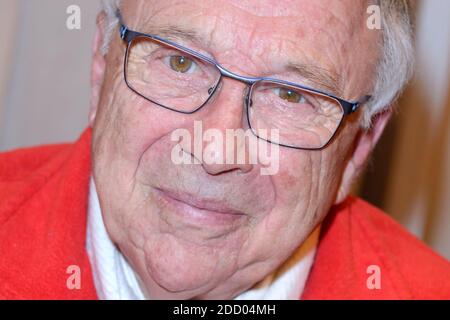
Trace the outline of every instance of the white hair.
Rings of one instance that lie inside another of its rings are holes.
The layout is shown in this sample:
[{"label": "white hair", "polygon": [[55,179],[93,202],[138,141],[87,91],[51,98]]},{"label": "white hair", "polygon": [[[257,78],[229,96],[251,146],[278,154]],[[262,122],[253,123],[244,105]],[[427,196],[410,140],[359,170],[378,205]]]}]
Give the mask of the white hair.
[{"label": "white hair", "polygon": [[[378,65],[372,93],[372,99],[367,102],[364,108],[363,126],[367,128],[370,126],[373,116],[393,106],[395,102],[413,75],[414,65],[414,44],[412,10],[414,0],[379,0],[382,24],[382,40],[380,44],[382,53]],[[106,15],[106,22],[104,42],[102,48],[103,54],[107,53],[110,41],[118,25],[118,20],[116,13],[120,6],[122,0],[102,0],[102,9]]]},{"label": "white hair", "polygon": [[102,9],[106,16],[106,21],[102,49],[102,53],[105,54],[108,52],[109,46],[114,33],[119,24],[119,20],[117,16],[117,12],[120,6],[121,0],[102,0]]},{"label": "white hair", "polygon": [[368,111],[364,115],[364,122],[365,126],[369,126],[373,116],[392,106],[402,92],[413,75],[414,67],[414,51],[413,8],[414,2],[409,0],[380,0],[380,8],[382,16],[382,25],[383,31],[382,36],[381,49],[382,55],[379,62],[374,86],[372,94],[373,98],[367,106]]}]

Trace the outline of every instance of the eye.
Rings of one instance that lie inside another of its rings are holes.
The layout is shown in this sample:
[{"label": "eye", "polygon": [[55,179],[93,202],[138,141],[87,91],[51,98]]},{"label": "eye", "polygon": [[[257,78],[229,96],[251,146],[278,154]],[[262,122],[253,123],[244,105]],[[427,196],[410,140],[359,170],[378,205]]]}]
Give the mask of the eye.
[{"label": "eye", "polygon": [[191,59],[187,57],[179,55],[174,55],[176,56],[170,56],[169,62],[170,64],[171,69],[177,72],[184,73],[186,73],[193,70],[190,70],[195,67],[195,62]]},{"label": "eye", "polygon": [[303,95],[292,90],[285,88],[278,88],[274,90],[276,90],[276,94],[282,99],[292,103],[303,103],[306,101]]}]

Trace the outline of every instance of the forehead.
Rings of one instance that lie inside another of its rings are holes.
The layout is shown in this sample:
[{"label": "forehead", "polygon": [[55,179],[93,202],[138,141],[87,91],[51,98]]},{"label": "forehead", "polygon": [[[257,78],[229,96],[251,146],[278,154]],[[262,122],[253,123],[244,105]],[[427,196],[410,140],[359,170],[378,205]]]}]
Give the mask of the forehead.
[{"label": "forehead", "polygon": [[331,14],[337,17],[342,16],[342,21],[352,22],[355,18],[354,13],[358,16],[365,13],[367,6],[372,2],[364,0],[254,0],[132,0],[123,1],[123,7],[130,9],[142,17],[148,16],[148,15],[172,17],[181,13],[186,16],[196,15],[199,17],[207,17],[217,13],[224,18],[229,18],[233,19],[234,15],[240,16],[245,15],[250,15],[255,17],[276,19],[281,18],[292,18],[297,19],[302,16],[306,20],[327,20]]},{"label": "forehead", "polygon": [[137,0],[125,2],[123,9],[126,23],[141,32],[151,32],[155,26],[175,26],[182,30],[194,31],[207,45],[209,51],[216,56],[220,55],[219,62],[231,64],[237,60],[242,67],[239,71],[258,76],[255,72],[269,66],[273,69],[278,64],[285,64],[289,62],[314,65],[325,70],[329,70],[343,81],[351,81],[351,72],[370,73],[371,64],[362,62],[376,60],[378,33],[368,31],[366,25],[368,1],[362,0],[190,0]]}]

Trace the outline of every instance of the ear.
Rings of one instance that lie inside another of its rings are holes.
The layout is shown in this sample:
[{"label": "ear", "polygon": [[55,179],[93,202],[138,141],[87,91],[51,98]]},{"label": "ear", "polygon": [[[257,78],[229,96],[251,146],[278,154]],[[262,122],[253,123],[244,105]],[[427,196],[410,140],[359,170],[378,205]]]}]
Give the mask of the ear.
[{"label": "ear", "polygon": [[368,158],[376,145],[392,115],[392,109],[390,106],[387,110],[377,114],[372,120],[372,126],[368,129],[362,129],[356,139],[355,139],[353,151],[350,160],[347,164],[343,174],[337,197],[335,204],[342,202],[348,195],[354,182],[364,168]]},{"label": "ear", "polygon": [[93,55],[91,69],[91,96],[90,103],[89,122],[89,126],[92,127],[95,119],[100,98],[101,90],[105,73],[106,63],[104,54],[102,52],[102,48],[104,36],[105,26],[105,15],[102,11],[97,17],[96,26],[96,30],[93,42],[92,50]]}]

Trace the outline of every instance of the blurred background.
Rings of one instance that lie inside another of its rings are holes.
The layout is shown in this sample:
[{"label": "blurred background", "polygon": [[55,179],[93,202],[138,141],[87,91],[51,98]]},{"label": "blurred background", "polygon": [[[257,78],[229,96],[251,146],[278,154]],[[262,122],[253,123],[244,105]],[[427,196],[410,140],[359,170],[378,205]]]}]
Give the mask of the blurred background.
[{"label": "blurred background", "polygon": [[[421,0],[417,8],[417,75],[400,100],[398,112],[384,134],[371,162],[356,188],[356,193],[385,211],[446,258],[450,258],[450,0]],[[89,106],[89,77],[91,45],[100,0],[0,0],[0,151],[41,144],[75,140],[86,126]],[[81,10],[81,30],[70,30],[66,27],[67,9],[71,5],[78,5]]]}]

